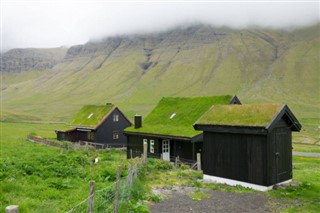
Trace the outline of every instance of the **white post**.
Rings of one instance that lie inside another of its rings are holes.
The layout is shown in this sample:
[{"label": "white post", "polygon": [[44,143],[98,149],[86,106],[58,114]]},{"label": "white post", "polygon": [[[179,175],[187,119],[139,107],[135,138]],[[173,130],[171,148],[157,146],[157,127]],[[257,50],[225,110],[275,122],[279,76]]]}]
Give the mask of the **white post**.
[{"label": "white post", "polygon": [[143,158],[144,156],[143,160],[144,164],[146,164],[147,154],[147,149],[148,145],[147,142],[144,142],[143,147]]},{"label": "white post", "polygon": [[197,170],[200,171],[201,171],[201,157],[200,153],[197,153]]}]

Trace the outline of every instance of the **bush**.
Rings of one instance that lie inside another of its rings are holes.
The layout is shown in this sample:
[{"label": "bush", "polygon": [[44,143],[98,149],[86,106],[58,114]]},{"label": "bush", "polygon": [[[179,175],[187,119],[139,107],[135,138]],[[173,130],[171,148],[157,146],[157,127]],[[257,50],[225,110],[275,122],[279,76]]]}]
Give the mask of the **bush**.
[{"label": "bush", "polygon": [[108,167],[110,168],[105,168],[105,169],[101,171],[101,177],[106,180],[112,182],[116,181],[116,175],[117,171],[116,169],[111,167],[112,168]]},{"label": "bush", "polygon": [[160,201],[161,203],[161,196],[159,195],[153,194],[149,196],[148,199],[150,201],[159,203]]},{"label": "bush", "polygon": [[31,132],[27,135],[30,136],[35,136],[33,137],[37,136],[37,133],[33,132]]},{"label": "bush", "polygon": [[158,160],[155,165],[154,168],[158,170],[169,170],[173,169],[173,165],[169,162],[168,161]]},{"label": "bush", "polygon": [[139,201],[135,203],[134,203],[130,201],[122,200],[119,204],[119,213],[129,213],[127,212],[134,213],[149,213],[150,211],[148,207],[142,202],[144,201]]},{"label": "bush", "polygon": [[181,167],[179,168],[183,170],[190,169],[190,166],[183,164],[181,164],[180,166]]},{"label": "bush", "polygon": [[74,144],[70,142],[64,141],[62,142],[61,143],[62,148],[67,149],[65,150],[70,150],[74,149]]}]

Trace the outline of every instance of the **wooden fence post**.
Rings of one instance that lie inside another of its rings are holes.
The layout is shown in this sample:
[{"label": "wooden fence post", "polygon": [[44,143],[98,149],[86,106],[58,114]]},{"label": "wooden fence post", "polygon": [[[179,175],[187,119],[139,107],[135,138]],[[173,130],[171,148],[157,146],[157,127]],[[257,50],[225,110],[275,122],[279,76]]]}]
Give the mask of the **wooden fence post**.
[{"label": "wooden fence post", "polygon": [[95,181],[91,180],[90,183],[89,197],[88,204],[87,212],[89,213],[93,213],[94,209],[94,195],[95,185]]},{"label": "wooden fence post", "polygon": [[144,142],[143,147],[143,155],[144,159],[143,157],[143,163],[146,164],[147,154],[147,149],[148,145],[147,142]]},{"label": "wooden fence post", "polygon": [[130,159],[130,162],[128,172],[127,181],[126,185],[127,187],[131,187],[132,183],[132,175],[133,177],[132,173],[133,169],[132,163],[132,159]]},{"label": "wooden fence post", "polygon": [[197,170],[200,171],[201,171],[201,157],[200,153],[197,153]]},{"label": "wooden fence post", "polygon": [[19,206],[15,205],[10,205],[12,206],[7,206],[5,210],[5,213],[18,213],[19,211]]},{"label": "wooden fence post", "polygon": [[118,213],[118,201],[119,197],[120,183],[120,182],[121,166],[118,166],[117,172],[116,187],[115,195],[114,200],[114,211],[112,212],[117,213]]},{"label": "wooden fence post", "polygon": [[132,149],[130,149],[130,159],[132,159],[133,153],[132,154]]}]

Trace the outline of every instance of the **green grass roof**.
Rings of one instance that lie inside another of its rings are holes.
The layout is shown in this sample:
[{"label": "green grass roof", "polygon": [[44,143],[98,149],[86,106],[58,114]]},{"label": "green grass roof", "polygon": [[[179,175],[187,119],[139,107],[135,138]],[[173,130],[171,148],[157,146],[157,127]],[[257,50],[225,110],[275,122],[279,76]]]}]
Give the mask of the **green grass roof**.
[{"label": "green grass roof", "polygon": [[85,106],[77,113],[73,119],[70,124],[76,126],[91,127],[93,128],[97,126],[102,120],[110,111],[110,110],[114,108],[114,105],[112,104],[108,104],[110,105],[104,105],[100,106],[90,105]]},{"label": "green grass roof", "polygon": [[[184,98],[176,97],[168,97],[162,98],[158,104],[151,112],[142,122],[142,127],[138,129],[134,129],[134,127],[130,127],[125,130],[131,132],[138,132],[158,134],[166,135],[179,136],[192,137],[200,133],[193,128],[194,122],[208,110],[213,105],[228,104],[232,98],[232,96],[229,95],[225,96],[201,97]],[[174,117],[170,119],[174,112],[176,113]]]},{"label": "green grass roof", "polygon": [[244,105],[235,105],[215,106],[206,112],[195,124],[202,125],[200,124],[207,125],[217,125],[240,126],[255,126],[264,127],[268,125],[273,118],[280,110],[282,106],[278,104],[248,104]]}]

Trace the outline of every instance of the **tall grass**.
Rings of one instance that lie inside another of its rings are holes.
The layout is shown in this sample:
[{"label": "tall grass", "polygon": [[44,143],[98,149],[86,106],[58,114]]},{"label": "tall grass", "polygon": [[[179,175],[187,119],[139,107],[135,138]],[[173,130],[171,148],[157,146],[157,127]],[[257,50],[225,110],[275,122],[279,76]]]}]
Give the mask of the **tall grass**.
[{"label": "tall grass", "polygon": [[[26,135],[32,132],[45,137],[54,138],[54,129],[61,125],[21,124],[1,123],[2,130],[1,139],[0,174],[0,209],[4,209],[7,205],[19,205],[20,212],[64,212],[70,209],[88,196],[89,184],[89,180],[95,180],[97,189],[106,187],[114,183],[117,165],[122,165],[123,169],[122,177],[126,175],[127,162],[125,153],[118,151],[108,151],[102,150],[96,151],[66,150],[33,143],[26,140]],[[100,160],[98,164],[93,164],[92,159],[99,156]]]}]

